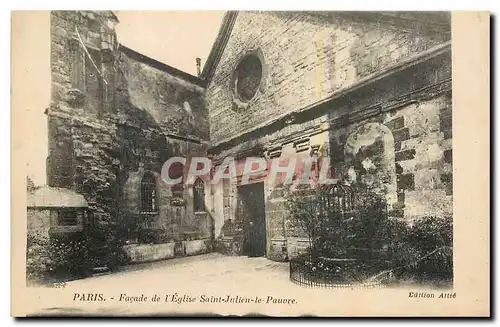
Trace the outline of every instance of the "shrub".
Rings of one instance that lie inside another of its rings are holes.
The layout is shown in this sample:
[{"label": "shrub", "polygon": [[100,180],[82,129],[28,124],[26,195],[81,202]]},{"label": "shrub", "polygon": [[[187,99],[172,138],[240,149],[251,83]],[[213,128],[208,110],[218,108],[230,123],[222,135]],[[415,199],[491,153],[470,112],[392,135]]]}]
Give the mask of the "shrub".
[{"label": "shrub", "polygon": [[329,212],[324,209],[326,188],[299,190],[290,194],[287,200],[290,214],[290,227],[302,230],[307,236],[309,240],[309,248],[306,255],[313,264],[321,257],[326,258],[364,259],[375,260],[372,264],[390,262],[392,268],[397,270],[400,277],[405,276],[423,282],[449,282],[452,278],[452,253],[453,233],[452,218],[423,217],[411,225],[404,221],[388,219],[387,206],[383,198],[377,194],[366,192],[357,193],[355,211],[348,215],[338,212]]},{"label": "shrub", "polygon": [[89,267],[88,254],[88,243],[81,234],[75,234],[64,237],[56,237],[50,238],[42,235],[36,232],[29,232],[27,238],[27,280],[31,282],[40,283],[55,279],[62,280],[77,278],[85,276]]},{"label": "shrub", "polygon": [[417,264],[410,264],[410,269],[414,271],[420,282],[443,283],[451,282],[453,278],[453,224],[452,217],[439,218],[437,217],[423,217],[415,222],[410,229],[409,243],[419,252],[419,258]]},{"label": "shrub", "polygon": [[356,198],[356,204],[354,213],[352,218],[347,226],[348,247],[352,249],[357,249],[356,253],[363,259],[377,259],[386,242],[385,227],[388,221],[387,214],[387,205],[385,201],[380,195],[369,192],[360,192]]},{"label": "shrub", "polygon": [[412,279],[419,282],[442,283],[447,283],[451,282],[453,275],[452,234],[453,236],[452,217],[441,218],[435,217],[424,217],[415,221],[413,225],[397,220],[389,220],[385,227],[389,258],[393,267],[400,278]]},{"label": "shrub", "polygon": [[379,232],[380,232],[380,238],[384,240],[384,244],[383,246],[386,250],[386,258],[392,262],[393,268],[403,266],[415,261],[419,259],[419,251],[409,241],[409,236],[410,232],[408,223],[407,222],[395,219],[388,219],[383,225]]},{"label": "shrub", "polygon": [[[290,216],[289,227],[299,233],[305,233],[309,241],[309,249],[308,253],[312,256],[318,255],[316,254],[326,247],[326,239],[334,243],[337,241],[335,223],[334,219],[330,220],[322,208],[324,191],[321,187],[316,189],[304,189],[298,190],[288,195],[287,202]],[[326,228],[328,231],[321,230]]]},{"label": "shrub", "polygon": [[409,242],[413,244],[424,254],[428,253],[440,247],[447,246],[453,246],[453,222],[451,217],[440,218],[436,217],[424,217],[417,220],[410,229],[410,233]]},{"label": "shrub", "polygon": [[120,225],[112,220],[109,221],[100,220],[91,224],[86,230],[86,234],[88,238],[89,248],[89,266],[94,267],[102,267],[106,266],[111,269],[123,263],[127,263],[126,258],[121,247],[125,244],[126,235]]},{"label": "shrub", "polygon": [[384,244],[381,231],[387,218],[386,203],[381,197],[373,193],[362,193],[355,198],[355,210],[351,212],[333,212],[327,209],[325,204],[329,195],[329,187],[320,187],[315,189],[298,190],[290,194],[287,200],[290,214],[290,225],[305,232],[310,242],[309,252],[312,257],[319,256],[334,258],[349,258],[353,255],[360,259],[372,259],[375,253],[380,251]]}]

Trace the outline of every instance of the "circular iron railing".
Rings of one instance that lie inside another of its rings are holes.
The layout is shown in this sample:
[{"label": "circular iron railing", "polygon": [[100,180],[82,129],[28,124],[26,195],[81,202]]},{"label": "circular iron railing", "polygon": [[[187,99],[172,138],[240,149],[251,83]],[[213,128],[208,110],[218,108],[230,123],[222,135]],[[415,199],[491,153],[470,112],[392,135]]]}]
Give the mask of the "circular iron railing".
[{"label": "circular iron railing", "polygon": [[384,287],[389,283],[392,276],[389,270],[385,270],[387,263],[383,261],[377,260],[339,259],[320,257],[312,259],[307,256],[301,256],[290,260],[290,280],[295,283],[302,286],[320,288],[380,288]]}]

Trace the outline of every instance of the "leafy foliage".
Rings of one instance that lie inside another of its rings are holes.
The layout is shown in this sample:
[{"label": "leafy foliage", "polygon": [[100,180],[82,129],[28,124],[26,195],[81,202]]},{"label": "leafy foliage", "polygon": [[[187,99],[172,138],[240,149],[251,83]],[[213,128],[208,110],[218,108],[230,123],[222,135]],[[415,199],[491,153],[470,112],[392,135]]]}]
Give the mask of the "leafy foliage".
[{"label": "leafy foliage", "polygon": [[401,268],[398,269],[399,276],[409,277],[419,282],[444,283],[452,282],[453,274],[453,224],[452,217],[424,217],[415,221],[413,225],[407,225],[406,231],[401,233],[401,237],[406,239],[406,246],[397,248],[393,246],[392,252],[396,258]]},{"label": "leafy foliage", "polygon": [[412,225],[405,221],[388,219],[386,202],[378,195],[370,192],[358,192],[356,199],[355,211],[347,215],[340,212],[330,212],[323,209],[326,197],[325,188],[320,187],[316,189],[302,190],[291,193],[288,199],[288,205],[290,212],[290,225],[303,229],[309,240],[308,256],[310,261],[309,265],[314,266],[314,271],[321,270],[320,264],[325,258],[346,259],[355,259],[359,262],[343,268],[349,274],[350,269],[358,270],[358,274],[363,275],[363,271],[372,270],[373,266],[383,267],[388,261],[400,278],[409,278],[422,282],[431,282],[450,281],[453,275],[452,252],[452,237],[453,233],[452,218],[424,217],[418,220]]},{"label": "leafy foliage", "polygon": [[27,238],[27,280],[35,282],[43,282],[49,280],[60,280],[76,278],[84,276],[88,268],[88,242],[80,235],[74,235],[70,237],[56,238],[49,238],[37,232],[29,232]]},{"label": "leafy foliage", "polygon": [[302,189],[291,193],[287,200],[288,207],[291,219],[289,220],[291,229],[297,229],[307,235],[309,241],[311,253],[314,253],[313,244],[315,244],[318,237],[322,234],[321,229],[322,221],[326,218],[321,208],[322,191],[319,187],[318,189]]},{"label": "leafy foliage", "polygon": [[383,247],[381,227],[387,219],[386,204],[380,197],[372,193],[364,193],[356,198],[356,208],[354,212],[345,213],[341,212],[333,212],[325,209],[325,204],[329,195],[327,187],[320,187],[315,189],[301,190],[292,193],[288,198],[288,205],[291,217],[291,225],[296,226],[305,231],[309,239],[311,256],[323,256],[333,258],[344,258],[351,257],[354,253],[367,259],[371,257],[371,251]]}]

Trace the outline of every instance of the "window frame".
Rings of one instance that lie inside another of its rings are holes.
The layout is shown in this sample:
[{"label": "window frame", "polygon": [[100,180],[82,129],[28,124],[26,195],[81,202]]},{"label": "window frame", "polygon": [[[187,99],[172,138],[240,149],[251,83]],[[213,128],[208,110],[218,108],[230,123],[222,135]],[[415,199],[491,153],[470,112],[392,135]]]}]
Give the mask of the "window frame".
[{"label": "window frame", "polygon": [[[157,180],[155,174],[149,171],[144,173],[141,179],[140,188],[140,210],[141,214],[154,215],[158,214],[158,201]],[[149,192],[148,199],[145,198],[146,192]],[[146,201],[150,204],[146,206]]]},{"label": "window frame", "polygon": [[[88,224],[89,215],[88,208],[84,207],[60,207],[56,208],[49,208],[50,212],[50,224],[49,235],[64,235],[72,233],[82,232],[84,224]],[[68,212],[68,211],[72,211],[75,215],[76,223],[70,225],[61,223],[61,216]]]},{"label": "window frame", "polygon": [[205,185],[204,181],[200,178],[197,178],[193,184],[193,211],[196,213],[206,213],[205,194]]},{"label": "window frame", "polygon": [[[249,103],[256,97],[258,93],[263,79],[264,71],[263,63],[261,59],[258,54],[254,53],[248,53],[239,61],[235,68],[234,74],[233,87],[233,92],[235,96],[240,102],[245,103]],[[251,90],[252,96],[246,96],[245,93],[246,92],[241,84],[243,79],[251,77],[252,71],[247,70],[247,65],[251,65],[251,60],[256,60],[255,64],[256,62],[260,66],[259,69],[258,83],[254,86],[255,90]],[[248,74],[245,76],[240,76],[245,73]]]},{"label": "window frame", "polygon": [[[55,212],[57,213],[56,220],[56,225],[62,227],[71,227],[81,225],[85,217],[85,212],[80,208],[69,207],[67,208],[60,208]],[[67,218],[71,216],[71,220]]]},{"label": "window frame", "polygon": [[[84,47],[77,38],[74,37],[69,40],[70,72],[70,76],[71,88],[80,91],[83,95],[85,99],[85,104],[87,107],[89,102],[98,107],[93,109],[99,110],[106,105],[106,100],[107,96],[104,84],[104,78],[101,74],[103,69],[103,60],[101,50],[91,46],[85,45],[86,49]],[[96,76],[97,87],[95,92],[89,93],[89,85],[88,66]],[[90,98],[95,98],[95,101],[89,101]],[[94,67],[94,63],[98,68]],[[89,54],[92,59],[89,58]]]}]

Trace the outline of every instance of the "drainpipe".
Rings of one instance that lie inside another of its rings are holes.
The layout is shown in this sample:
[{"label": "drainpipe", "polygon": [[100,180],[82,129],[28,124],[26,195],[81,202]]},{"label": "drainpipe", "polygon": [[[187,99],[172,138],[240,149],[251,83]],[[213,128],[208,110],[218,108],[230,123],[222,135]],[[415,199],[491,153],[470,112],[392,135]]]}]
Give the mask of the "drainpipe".
[{"label": "drainpipe", "polygon": [[201,58],[198,58],[197,56],[196,60],[197,74],[198,78],[201,74]]}]

